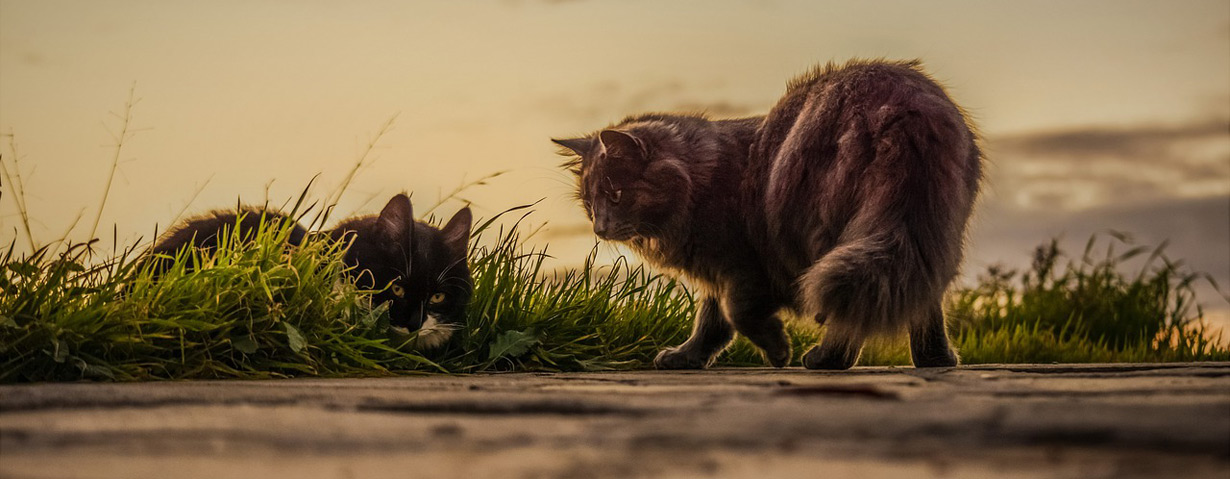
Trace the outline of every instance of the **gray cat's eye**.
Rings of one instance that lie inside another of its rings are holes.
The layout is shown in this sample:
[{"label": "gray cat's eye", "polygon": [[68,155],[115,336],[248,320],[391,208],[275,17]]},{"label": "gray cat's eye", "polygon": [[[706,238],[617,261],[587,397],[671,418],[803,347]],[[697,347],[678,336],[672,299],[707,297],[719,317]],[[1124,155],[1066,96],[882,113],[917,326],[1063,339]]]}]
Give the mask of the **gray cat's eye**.
[{"label": "gray cat's eye", "polygon": [[610,192],[609,196],[612,203],[617,204],[619,203],[622,195],[622,189],[617,189]]}]

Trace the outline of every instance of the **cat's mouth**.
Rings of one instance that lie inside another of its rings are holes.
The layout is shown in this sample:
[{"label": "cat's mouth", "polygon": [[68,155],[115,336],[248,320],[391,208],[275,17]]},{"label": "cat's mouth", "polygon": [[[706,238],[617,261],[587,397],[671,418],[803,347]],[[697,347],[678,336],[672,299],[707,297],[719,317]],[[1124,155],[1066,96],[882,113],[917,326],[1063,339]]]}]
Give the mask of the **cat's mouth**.
[{"label": "cat's mouth", "polygon": [[635,228],[631,226],[627,226],[611,232],[605,232],[601,235],[599,235],[601,239],[609,241],[625,241],[631,239],[637,235]]},{"label": "cat's mouth", "polygon": [[393,332],[399,335],[409,335],[410,333],[409,328],[394,325],[390,325],[389,329]]},{"label": "cat's mouth", "polygon": [[389,329],[394,335],[401,336],[406,336],[415,335],[414,344],[417,347],[424,350],[437,348],[447,342],[451,337],[454,332],[462,327],[455,324],[440,322],[438,318],[434,315],[428,315],[427,319],[417,331],[411,331],[409,328],[390,324]]}]

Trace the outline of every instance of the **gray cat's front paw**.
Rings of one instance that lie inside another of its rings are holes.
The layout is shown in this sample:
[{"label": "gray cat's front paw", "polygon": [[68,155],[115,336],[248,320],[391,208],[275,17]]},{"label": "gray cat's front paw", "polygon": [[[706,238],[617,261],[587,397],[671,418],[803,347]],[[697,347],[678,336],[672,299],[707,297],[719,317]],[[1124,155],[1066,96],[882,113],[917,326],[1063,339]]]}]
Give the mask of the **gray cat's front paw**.
[{"label": "gray cat's front paw", "polygon": [[793,354],[788,344],[786,347],[778,348],[772,351],[768,350],[764,350],[764,356],[771,366],[777,368],[781,368],[787,366],[789,363],[792,355]]},{"label": "gray cat's front paw", "polygon": [[654,366],[658,369],[703,369],[708,366],[709,358],[703,357],[689,351],[678,348],[668,348],[660,352],[654,359]]}]

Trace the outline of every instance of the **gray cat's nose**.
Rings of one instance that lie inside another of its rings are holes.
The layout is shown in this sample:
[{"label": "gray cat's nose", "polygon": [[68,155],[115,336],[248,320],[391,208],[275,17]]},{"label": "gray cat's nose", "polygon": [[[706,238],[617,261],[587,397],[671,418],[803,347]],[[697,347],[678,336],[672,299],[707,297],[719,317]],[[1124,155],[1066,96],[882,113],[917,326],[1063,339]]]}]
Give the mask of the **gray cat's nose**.
[{"label": "gray cat's nose", "polygon": [[605,238],[608,232],[607,226],[601,222],[595,221],[593,225],[593,230],[596,235],[601,238]]}]

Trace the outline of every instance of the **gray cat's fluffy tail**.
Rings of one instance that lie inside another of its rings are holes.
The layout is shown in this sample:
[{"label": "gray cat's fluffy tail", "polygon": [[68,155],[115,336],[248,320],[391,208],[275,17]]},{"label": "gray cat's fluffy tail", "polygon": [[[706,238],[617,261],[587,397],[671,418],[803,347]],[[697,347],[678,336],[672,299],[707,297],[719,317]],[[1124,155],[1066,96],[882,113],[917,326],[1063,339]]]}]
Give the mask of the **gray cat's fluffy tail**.
[{"label": "gray cat's fluffy tail", "polygon": [[874,335],[894,333],[902,330],[925,317],[928,306],[939,298],[945,285],[930,273],[918,249],[905,231],[890,230],[845,242],[832,250],[809,268],[799,280],[800,295],[807,312],[826,324],[828,333],[859,340]]}]

